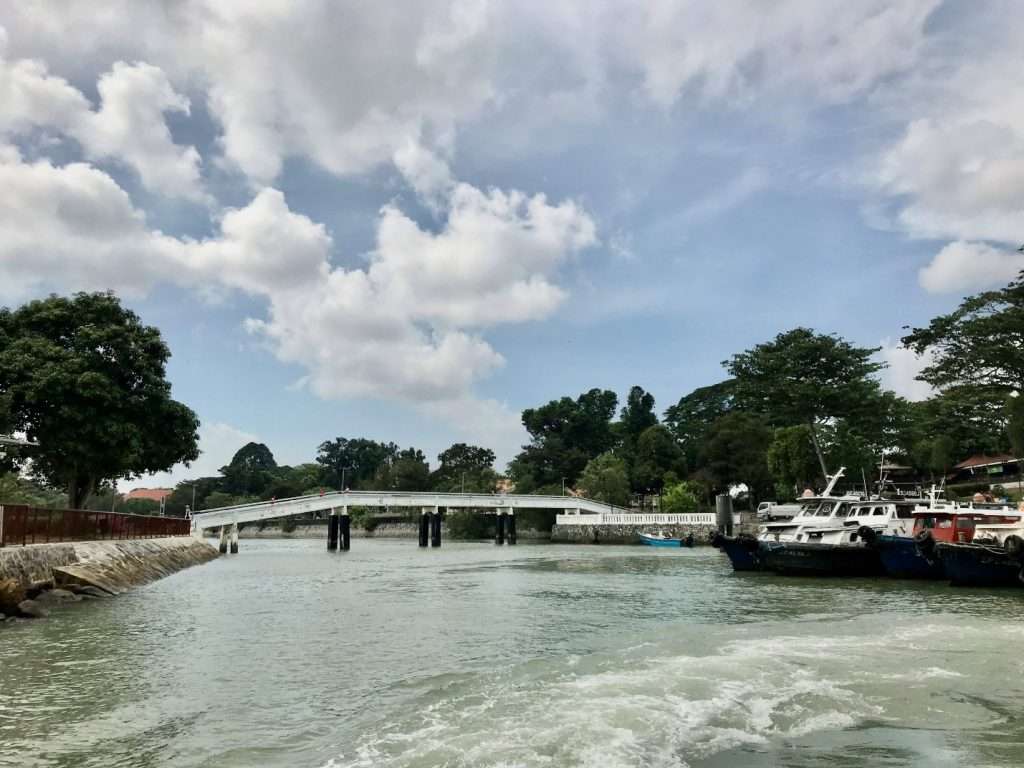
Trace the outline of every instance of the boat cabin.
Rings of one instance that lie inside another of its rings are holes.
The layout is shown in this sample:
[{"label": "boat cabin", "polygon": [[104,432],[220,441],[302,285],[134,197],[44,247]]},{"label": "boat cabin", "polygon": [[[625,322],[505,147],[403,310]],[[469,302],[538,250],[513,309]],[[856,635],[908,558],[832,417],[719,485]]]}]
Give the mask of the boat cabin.
[{"label": "boat cabin", "polygon": [[948,508],[929,509],[925,508],[914,512],[913,536],[924,530],[930,531],[932,538],[936,541],[955,543],[968,543],[973,542],[976,526],[1003,525],[1019,524],[1022,515],[1015,514],[1007,507],[992,509],[952,506]]}]

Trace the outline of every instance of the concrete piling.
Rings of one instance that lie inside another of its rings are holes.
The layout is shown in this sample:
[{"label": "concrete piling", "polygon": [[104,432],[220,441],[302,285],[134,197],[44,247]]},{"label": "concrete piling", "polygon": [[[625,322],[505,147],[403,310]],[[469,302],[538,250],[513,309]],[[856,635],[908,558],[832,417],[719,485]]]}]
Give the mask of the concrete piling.
[{"label": "concrete piling", "polygon": [[716,496],[716,520],[718,532],[728,536],[733,536],[733,516],[732,497],[728,494],[720,494]]},{"label": "concrete piling", "polygon": [[508,543],[510,545],[514,545],[517,543],[516,520],[513,510],[511,508],[508,510],[506,528]]},{"label": "concrete piling", "polygon": [[419,523],[419,547],[424,548],[428,546],[428,542],[430,535],[430,517],[429,512],[426,508],[421,511],[421,517]]},{"label": "concrete piling", "polygon": [[226,554],[228,550],[228,530],[227,526],[222,526],[220,530],[219,544],[218,549],[220,554]]},{"label": "concrete piling", "polygon": [[431,516],[431,547],[441,547],[441,525],[442,519],[438,508],[435,507],[433,514]]},{"label": "concrete piling", "polygon": [[349,551],[351,546],[350,527],[350,517],[346,506],[342,511],[339,521],[339,548],[343,551]]},{"label": "concrete piling", "polygon": [[328,532],[327,547],[328,551],[336,551],[338,547],[339,521],[339,518],[332,509],[330,516],[328,518]]},{"label": "concrete piling", "polygon": [[239,535],[238,524],[236,523],[231,525],[229,548],[231,554],[237,554],[239,550],[239,542],[238,544]]},{"label": "concrete piling", "polygon": [[501,510],[498,510],[496,514],[496,527],[495,544],[499,546],[503,545],[505,540],[505,516]]}]

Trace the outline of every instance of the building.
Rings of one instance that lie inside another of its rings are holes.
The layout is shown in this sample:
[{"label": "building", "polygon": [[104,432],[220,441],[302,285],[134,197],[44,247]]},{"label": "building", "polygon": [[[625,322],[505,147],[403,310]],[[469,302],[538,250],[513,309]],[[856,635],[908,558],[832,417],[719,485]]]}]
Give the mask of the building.
[{"label": "building", "polygon": [[173,489],[161,488],[137,488],[130,491],[125,497],[125,501],[136,499],[144,499],[162,503],[173,491]]},{"label": "building", "polygon": [[979,455],[974,455],[955,465],[949,479],[949,484],[976,483],[984,483],[1007,486],[1017,483],[1020,470],[1018,459],[1009,454],[998,454],[993,456]]}]

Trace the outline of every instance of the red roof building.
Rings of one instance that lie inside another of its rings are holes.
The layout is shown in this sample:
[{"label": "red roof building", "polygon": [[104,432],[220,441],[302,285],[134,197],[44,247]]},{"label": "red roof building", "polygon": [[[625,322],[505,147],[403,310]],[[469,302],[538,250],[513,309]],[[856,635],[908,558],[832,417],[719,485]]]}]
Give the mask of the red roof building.
[{"label": "red roof building", "polygon": [[125,498],[126,500],[139,499],[145,499],[160,502],[162,501],[173,492],[173,489],[159,488],[152,489],[146,488],[137,488],[130,491]]}]

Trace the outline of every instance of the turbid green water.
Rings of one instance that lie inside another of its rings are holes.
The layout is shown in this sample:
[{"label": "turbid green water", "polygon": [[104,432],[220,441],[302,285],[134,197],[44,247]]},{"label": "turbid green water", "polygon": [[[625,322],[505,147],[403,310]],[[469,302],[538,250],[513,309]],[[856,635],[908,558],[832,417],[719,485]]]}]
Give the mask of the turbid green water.
[{"label": "turbid green water", "polygon": [[457,544],[420,552],[413,542],[355,541],[350,553],[326,553],[322,541],[242,541],[242,554],[184,572],[116,599],[71,605],[47,621],[0,627],[0,766],[75,768],[261,766],[296,768],[422,766],[759,766],[1020,766],[1024,760],[1024,591],[976,591],[905,582],[804,580],[732,573],[716,550]]}]

